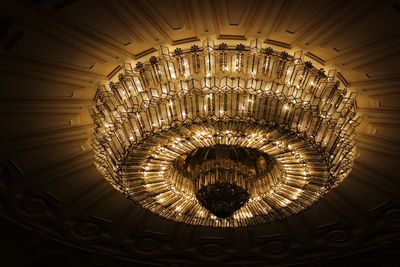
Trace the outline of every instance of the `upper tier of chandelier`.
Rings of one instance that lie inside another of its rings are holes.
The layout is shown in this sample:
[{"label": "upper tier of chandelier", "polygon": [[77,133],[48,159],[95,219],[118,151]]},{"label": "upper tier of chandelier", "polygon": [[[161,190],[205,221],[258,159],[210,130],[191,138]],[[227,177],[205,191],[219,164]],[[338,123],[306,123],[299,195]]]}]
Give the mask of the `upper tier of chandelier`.
[{"label": "upper tier of chandelier", "polygon": [[[100,86],[95,108],[91,112],[96,126],[93,136],[93,144],[96,166],[113,186],[143,207],[168,219],[193,224],[221,227],[236,227],[268,222],[295,214],[315,203],[323,195],[346,178],[351,170],[356,154],[354,131],[361,120],[356,116],[355,101],[356,94],[339,88],[339,83],[335,79],[335,70],[325,74],[324,70],[314,68],[310,62],[303,62],[301,51],[292,56],[284,52],[278,53],[269,48],[262,48],[259,40],[252,41],[248,47],[242,44],[233,47],[222,43],[216,46],[213,40],[207,38],[201,47],[194,45],[188,50],[177,48],[172,52],[162,45],[158,57],[151,57],[148,62],[137,62],[135,67],[126,62],[117,82],[111,82],[109,87]],[[209,153],[217,155],[210,158]]]}]

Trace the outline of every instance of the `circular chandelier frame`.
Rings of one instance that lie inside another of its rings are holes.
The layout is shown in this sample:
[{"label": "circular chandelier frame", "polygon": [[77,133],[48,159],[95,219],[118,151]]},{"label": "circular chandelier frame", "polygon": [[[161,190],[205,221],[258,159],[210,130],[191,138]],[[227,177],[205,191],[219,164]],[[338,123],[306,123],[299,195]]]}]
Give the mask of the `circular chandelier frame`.
[{"label": "circular chandelier frame", "polygon": [[[277,53],[270,48],[262,48],[259,40],[252,41],[248,47],[242,44],[231,46],[222,43],[216,46],[212,39],[207,38],[201,47],[194,45],[186,50],[177,48],[171,53],[167,47],[161,46],[158,58],[153,56],[146,62],[137,62],[134,67],[129,63],[124,63],[124,71],[119,76],[118,82],[110,82],[110,87],[100,85],[95,109],[90,112],[96,125],[93,136],[93,144],[96,166],[108,181],[117,189],[143,207],[165,218],[190,224],[220,227],[238,227],[270,222],[298,213],[311,205],[347,177],[357,156],[355,130],[361,121],[356,112],[356,94],[340,88],[333,70],[326,74],[324,70],[314,68],[310,62],[303,62],[301,51],[291,56],[284,52]],[[218,218],[201,205],[196,198],[197,184],[176,169],[174,162],[196,149],[216,146],[225,145],[255,149],[268,155],[276,164],[260,179],[239,179],[235,182],[246,187],[250,194],[249,200],[229,218]]]}]

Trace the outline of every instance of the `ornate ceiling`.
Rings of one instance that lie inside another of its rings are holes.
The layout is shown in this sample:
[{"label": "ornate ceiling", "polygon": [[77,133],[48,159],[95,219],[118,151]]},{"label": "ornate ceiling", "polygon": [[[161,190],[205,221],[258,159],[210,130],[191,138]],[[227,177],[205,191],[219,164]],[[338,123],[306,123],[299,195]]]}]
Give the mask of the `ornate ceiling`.
[{"label": "ornate ceiling", "polygon": [[[84,1],[62,0],[16,1],[2,1],[0,16],[0,115],[1,119],[0,174],[0,234],[3,260],[15,266],[35,266],[62,262],[63,266],[97,265],[102,266],[200,266],[210,262],[233,266],[384,266],[400,257],[400,215],[399,196],[400,182],[398,172],[400,133],[400,26],[400,3],[396,1],[236,1],[165,0],[119,1]],[[306,59],[323,65],[327,69],[336,68],[341,85],[358,92],[357,106],[364,119],[357,133],[360,155],[350,176],[322,200],[302,213],[279,222],[240,229],[218,229],[188,225],[165,220],[140,208],[112,188],[95,169],[89,138],[94,125],[87,109],[93,106],[98,83],[104,83],[120,71],[122,61],[142,58],[147,60],[160,44],[180,45],[199,40],[207,36],[226,41],[245,42],[257,38],[280,51],[304,51]]]}]

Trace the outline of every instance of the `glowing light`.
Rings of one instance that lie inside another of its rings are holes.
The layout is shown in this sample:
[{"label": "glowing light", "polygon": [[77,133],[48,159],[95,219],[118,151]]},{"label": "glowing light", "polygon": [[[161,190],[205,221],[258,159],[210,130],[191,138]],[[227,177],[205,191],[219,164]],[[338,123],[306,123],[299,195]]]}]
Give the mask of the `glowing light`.
[{"label": "glowing light", "polygon": [[[186,50],[181,50],[179,59],[169,51],[153,63],[143,62],[141,70],[122,74],[119,81],[110,84],[110,88],[99,86],[99,101],[92,113],[95,124],[93,139],[96,166],[103,175],[115,188],[136,201],[142,206],[166,218],[187,223],[219,227],[237,227],[273,221],[296,213],[314,203],[333,187],[345,179],[350,172],[356,153],[354,132],[360,121],[356,114],[355,99],[353,95],[344,95],[335,82],[335,77],[318,76],[319,71],[301,59],[268,50],[268,71],[263,69],[266,55],[261,47],[255,52],[242,44],[236,49],[215,50],[214,41],[206,39],[207,46],[196,48],[197,44]],[[227,180],[250,193],[249,200],[229,217],[219,219],[201,204],[196,194],[202,186],[211,185]],[[226,155],[229,147],[243,152],[237,157],[205,159],[200,163],[190,160],[190,155],[196,151],[220,146],[224,148],[208,155]],[[254,155],[251,161],[245,161],[249,156]],[[254,56],[255,61],[247,59]],[[328,123],[329,131],[324,128]],[[333,107],[333,101],[339,102]]]}]

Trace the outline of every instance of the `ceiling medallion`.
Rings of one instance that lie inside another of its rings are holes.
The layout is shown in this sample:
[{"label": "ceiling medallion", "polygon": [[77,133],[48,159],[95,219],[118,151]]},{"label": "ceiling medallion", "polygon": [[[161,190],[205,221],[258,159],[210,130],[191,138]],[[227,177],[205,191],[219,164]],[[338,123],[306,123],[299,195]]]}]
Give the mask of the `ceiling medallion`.
[{"label": "ceiling medallion", "polygon": [[113,186],[143,207],[165,218],[190,224],[221,227],[236,227],[271,222],[297,213],[313,204],[327,192],[346,178],[351,170],[356,154],[355,128],[360,124],[360,118],[356,115],[355,100],[356,94],[339,88],[339,82],[335,81],[335,71],[326,72],[302,60],[302,52],[297,52],[292,56],[285,52],[278,53],[270,48],[263,49],[259,40],[252,41],[248,47],[242,44],[232,46],[222,43],[216,46],[213,40],[207,38],[201,47],[194,45],[187,49],[176,48],[171,54],[167,47],[162,46],[158,57],[152,56],[147,63],[137,62],[135,67],[126,62],[117,82],[110,82],[110,87],[100,86],[95,109],[91,111],[96,126],[93,136],[93,143],[96,166]]}]

